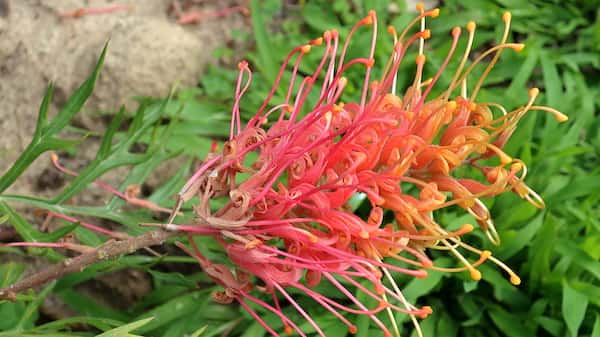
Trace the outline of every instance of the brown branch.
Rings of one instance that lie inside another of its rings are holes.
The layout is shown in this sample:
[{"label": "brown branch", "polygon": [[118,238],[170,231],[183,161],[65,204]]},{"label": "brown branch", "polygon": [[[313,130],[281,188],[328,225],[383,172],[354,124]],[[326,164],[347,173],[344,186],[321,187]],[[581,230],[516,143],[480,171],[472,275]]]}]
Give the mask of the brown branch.
[{"label": "brown branch", "polygon": [[61,262],[48,267],[43,270],[25,278],[13,284],[6,288],[0,290],[0,300],[9,300],[14,301],[17,294],[26,290],[40,286],[52,280],[57,279],[67,274],[77,272],[83,269],[87,266],[100,261],[112,259],[124,254],[132,253],[140,249],[162,244],[168,238],[179,235],[179,232],[170,232],[162,230],[157,230],[124,240],[109,240],[92,251],[80,255],[76,257],[67,259]]}]

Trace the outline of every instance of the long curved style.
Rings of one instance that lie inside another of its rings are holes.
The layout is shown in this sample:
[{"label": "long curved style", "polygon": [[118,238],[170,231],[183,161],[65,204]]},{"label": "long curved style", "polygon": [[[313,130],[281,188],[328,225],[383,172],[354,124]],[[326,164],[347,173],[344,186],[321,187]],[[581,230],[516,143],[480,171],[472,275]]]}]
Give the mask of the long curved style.
[{"label": "long curved style", "polygon": [[[426,10],[418,4],[419,15],[398,35],[393,27],[387,28],[394,38],[394,48],[379,80],[371,79],[377,35],[377,16],[373,11],[355,25],[343,44],[337,31],[327,31],[322,36],[292,50],[281,67],[275,84],[261,107],[243,127],[240,116],[241,100],[250,83],[251,73],[247,62],[241,62],[229,137],[221,152],[215,148],[179,194],[180,203],[197,195],[196,222],[187,226],[172,224],[174,214],[164,229],[188,232],[191,248],[180,244],[224,290],[214,294],[214,299],[222,303],[238,302],[275,337],[280,335],[254,311],[259,307],[278,316],[286,333],[306,334],[281,308],[280,301],[286,301],[321,337],[326,335],[288,290],[301,291],[346,325],[351,333],[358,331],[350,316],[366,314],[382,331],[384,336],[400,335],[394,316],[395,311],[409,314],[418,334],[422,335],[417,320],[431,313],[430,306],[417,307],[406,300],[393,274],[401,273],[420,278],[426,277],[429,270],[448,272],[467,272],[474,281],[483,277],[477,267],[488,261],[496,264],[508,274],[511,283],[518,285],[520,280],[516,273],[486,250],[479,250],[460,239],[476,229],[471,223],[453,231],[436,221],[435,211],[455,205],[472,215],[479,228],[495,244],[501,243],[489,211],[481,200],[511,191],[538,207],[544,207],[541,198],[525,184],[526,166],[522,161],[505,153],[503,148],[522,117],[530,110],[541,110],[553,114],[559,122],[567,120],[566,116],[551,108],[533,105],[539,90],[529,89],[529,101],[523,106],[509,112],[499,104],[475,101],[477,94],[500,55],[506,49],[520,51],[525,45],[508,42],[511,17],[509,12],[503,15],[505,31],[499,44],[484,52],[467,66],[476,27],[474,22],[467,23],[468,43],[449,85],[438,97],[431,97],[432,89],[453,58],[463,31],[458,26],[451,31],[452,44],[448,55],[432,78],[423,80],[425,62],[424,43],[431,35],[424,19],[439,16],[439,9]],[[195,235],[211,236],[222,244],[235,268],[208,261],[192,240]],[[409,48],[418,48],[415,79],[402,95],[397,95],[397,72]],[[372,37],[367,57],[348,59],[346,54],[353,35],[370,28]],[[363,72],[362,90],[356,101],[342,101],[348,81],[344,75],[351,72]],[[320,48],[322,57],[313,73],[303,77],[298,70],[303,56]],[[427,254],[432,250],[444,250],[457,259],[459,266],[451,268],[435,266]],[[366,196],[371,208],[367,220],[355,215],[348,207],[349,200],[358,195]],[[468,97],[467,80],[488,55],[491,59]],[[230,201],[216,212],[211,211],[210,200],[220,196],[228,196]],[[339,291],[338,297],[318,292],[316,286],[326,282]],[[283,102],[272,101],[278,87],[287,93]],[[375,304],[370,307],[357,298],[358,291]],[[287,68],[292,68],[288,84],[280,83]],[[272,304],[258,297],[256,293],[269,294]],[[317,100],[309,107],[309,96]]]}]

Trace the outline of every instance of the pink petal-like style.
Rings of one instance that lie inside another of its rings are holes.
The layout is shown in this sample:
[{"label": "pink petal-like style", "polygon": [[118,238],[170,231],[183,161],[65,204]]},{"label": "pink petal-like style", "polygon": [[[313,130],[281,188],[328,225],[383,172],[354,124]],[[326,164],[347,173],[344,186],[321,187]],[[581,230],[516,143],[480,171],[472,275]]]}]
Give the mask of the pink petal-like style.
[{"label": "pink petal-like style", "polygon": [[[288,290],[300,291],[348,327],[350,333],[358,332],[351,315],[365,315],[388,336],[399,334],[393,311],[409,314],[419,336],[421,332],[416,318],[425,318],[432,310],[428,307],[417,308],[405,299],[393,273],[423,278],[432,270],[447,272],[468,272],[473,280],[483,277],[477,267],[489,260],[507,272],[515,285],[521,282],[513,271],[489,252],[466,244],[461,237],[477,229],[469,223],[459,228],[449,228],[436,220],[435,211],[454,205],[464,209],[493,243],[501,241],[483,199],[511,191],[538,206],[543,206],[542,199],[525,184],[526,166],[522,161],[507,154],[502,149],[520,119],[531,109],[552,113],[561,122],[567,117],[552,108],[533,106],[538,90],[530,90],[528,104],[509,112],[498,103],[476,102],[476,97],[487,75],[504,49],[520,50],[524,45],[507,42],[511,16],[504,13],[505,33],[500,42],[467,65],[475,29],[474,22],[467,23],[468,43],[448,86],[438,97],[432,97],[432,90],[450,62],[454,62],[461,31],[458,27],[452,30],[450,51],[431,79],[422,79],[426,61],[424,42],[432,34],[425,26],[425,18],[436,18],[440,11],[436,9],[427,11],[419,4],[419,14],[399,35],[392,26],[388,30],[395,40],[392,53],[379,79],[372,79],[377,35],[377,15],[372,11],[352,28],[345,42],[334,29],[291,51],[280,68],[274,84],[261,106],[244,126],[241,119],[242,97],[249,89],[251,73],[248,63],[240,62],[229,137],[221,152],[214,146],[206,161],[190,178],[180,193],[178,205],[197,196],[195,224],[173,225],[174,211],[165,229],[188,232],[192,249],[180,244],[225,291],[215,294],[215,300],[224,303],[237,302],[274,336],[278,335],[249,304],[256,305],[280,318],[285,332],[306,335],[287,315],[279,302],[284,301],[320,335],[325,335],[308,308],[303,308]],[[205,258],[192,239],[196,235],[210,236],[222,245],[233,267],[213,263]],[[410,48],[418,48],[415,78],[402,95],[397,94],[397,71]],[[364,57],[349,59],[347,52],[353,36],[365,29],[371,29],[371,42]],[[427,254],[433,249],[446,251],[457,259],[457,267],[437,267]],[[354,97],[344,94],[348,73],[363,73],[362,90]],[[466,80],[487,55],[492,57],[469,97]],[[313,72],[299,71],[305,55],[319,49],[322,55]],[[328,283],[339,292],[335,298],[318,291],[319,283]],[[211,209],[210,200],[229,196],[228,202],[218,210]],[[364,199],[360,217],[350,206]],[[284,101],[274,101],[275,92],[285,93]],[[273,305],[262,299],[256,293],[267,294]],[[366,296],[374,306],[360,301]],[[419,25],[420,29],[411,35],[410,31]],[[287,84],[282,83],[283,77],[291,79]],[[283,76],[290,68],[291,76]]]}]

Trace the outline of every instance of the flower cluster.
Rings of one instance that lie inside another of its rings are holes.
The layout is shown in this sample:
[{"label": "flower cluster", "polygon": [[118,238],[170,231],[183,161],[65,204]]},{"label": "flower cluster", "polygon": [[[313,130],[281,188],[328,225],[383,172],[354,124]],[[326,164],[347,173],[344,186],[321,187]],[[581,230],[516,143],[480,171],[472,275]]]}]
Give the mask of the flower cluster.
[{"label": "flower cluster", "polygon": [[[468,223],[453,232],[435,220],[435,211],[453,205],[462,208],[473,216],[479,228],[494,244],[500,241],[489,213],[481,199],[512,191],[536,206],[543,207],[543,201],[524,182],[526,167],[523,162],[506,154],[502,149],[522,117],[530,110],[542,110],[553,114],[559,122],[567,118],[555,109],[533,105],[539,90],[530,89],[528,104],[509,112],[499,104],[476,102],[477,92],[504,49],[522,50],[523,44],[508,43],[510,12],[503,15],[505,30],[500,44],[485,51],[467,66],[475,30],[474,22],[467,23],[468,43],[449,86],[436,98],[431,97],[430,92],[454,55],[461,33],[461,28],[453,28],[451,48],[445,60],[431,79],[422,79],[425,64],[424,41],[431,36],[424,19],[438,17],[439,9],[426,11],[419,5],[420,15],[400,34],[389,28],[394,40],[393,52],[379,79],[372,79],[378,24],[375,12],[371,12],[354,26],[343,43],[335,30],[290,51],[272,89],[257,113],[243,127],[240,116],[240,100],[249,87],[251,73],[247,63],[241,62],[232,115],[230,138],[219,153],[216,147],[180,193],[181,202],[197,195],[196,223],[187,225],[166,224],[165,229],[188,232],[189,236],[210,235],[223,246],[235,268],[210,262],[190,238],[191,248],[180,244],[224,290],[213,295],[221,303],[238,302],[274,336],[279,336],[251,306],[258,306],[280,317],[286,333],[306,334],[281,310],[280,301],[288,302],[322,337],[324,332],[290,293],[290,289],[300,290],[346,325],[352,334],[358,329],[348,318],[349,314],[366,315],[388,336],[399,332],[392,311],[408,313],[420,334],[416,318],[426,317],[432,310],[428,307],[416,307],[405,299],[392,274],[397,272],[424,279],[429,270],[456,272],[466,271],[474,281],[482,278],[477,266],[489,260],[507,272],[512,283],[520,284],[519,277],[488,251],[475,248],[460,238],[475,229]],[[415,79],[402,96],[396,93],[397,72],[407,49],[418,48]],[[355,32],[364,27],[372,29],[372,41],[366,58],[345,59],[349,44]],[[359,100],[342,101],[343,93],[348,81],[345,76],[350,71],[365,72]],[[304,56],[319,45],[322,57],[312,74],[302,76],[298,70]],[[446,251],[459,261],[460,267],[446,268],[435,265],[427,255],[433,249]],[[360,196],[365,197],[371,207],[368,217],[361,218],[349,208],[349,201]],[[466,90],[469,74],[486,58],[491,58],[470,94]],[[317,291],[316,286],[324,282],[331,284],[347,299],[340,301]],[[215,213],[211,209],[211,199],[226,196],[229,201]],[[469,166],[460,172],[480,172],[477,179],[459,176],[456,169]],[[377,304],[369,307],[354,295],[361,292]],[[288,67],[293,69],[286,87],[279,83]],[[270,102],[277,90],[286,94],[282,102]],[[389,312],[391,327],[383,323],[379,314]],[[256,292],[270,294],[272,301],[264,301]],[[318,97],[316,104],[309,104],[309,95]],[[410,36],[410,30],[419,24],[421,29]]]}]

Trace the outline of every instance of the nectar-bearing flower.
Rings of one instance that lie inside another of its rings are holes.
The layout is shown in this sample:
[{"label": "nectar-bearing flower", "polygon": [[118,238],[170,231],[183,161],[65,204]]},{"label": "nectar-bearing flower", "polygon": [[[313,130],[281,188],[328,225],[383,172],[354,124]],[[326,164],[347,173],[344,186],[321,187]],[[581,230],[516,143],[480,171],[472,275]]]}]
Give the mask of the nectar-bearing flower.
[{"label": "nectar-bearing flower", "polygon": [[[427,10],[418,5],[420,14],[399,34],[394,27],[387,28],[395,42],[392,52],[379,78],[373,77],[378,24],[374,11],[354,25],[343,41],[335,29],[293,49],[286,58],[270,92],[254,116],[243,126],[240,115],[241,99],[249,88],[252,73],[246,62],[240,62],[229,138],[220,152],[215,145],[203,164],[188,181],[180,193],[178,205],[194,196],[198,197],[194,224],[172,225],[177,208],[164,228],[188,233],[190,247],[180,244],[224,290],[214,294],[214,299],[223,304],[237,302],[275,337],[281,333],[265,322],[255,308],[273,313],[281,320],[284,332],[305,336],[299,325],[281,309],[285,302],[320,335],[325,335],[309,311],[295,299],[292,293],[302,292],[355,333],[354,315],[366,315],[386,336],[399,335],[394,312],[409,314],[418,334],[422,336],[417,320],[431,313],[431,307],[418,307],[406,300],[394,276],[400,273],[424,279],[429,270],[448,272],[467,272],[474,281],[482,278],[478,266],[488,261],[496,264],[508,274],[511,283],[518,285],[521,279],[489,251],[468,245],[460,238],[475,230],[480,230],[496,245],[500,240],[489,211],[481,199],[511,191],[538,207],[544,207],[541,198],[525,184],[526,164],[502,150],[520,120],[530,110],[547,111],[563,122],[567,117],[552,108],[533,105],[540,90],[531,88],[527,104],[508,112],[501,104],[477,101],[477,96],[487,76],[505,48],[520,51],[525,45],[507,42],[511,18],[510,13],[503,14],[505,29],[500,43],[469,62],[476,26],[474,22],[466,23],[467,45],[462,55],[456,56],[458,42],[463,32],[458,26],[452,30],[450,51],[432,78],[422,78],[427,61],[423,43],[431,36],[424,19],[439,16],[439,9]],[[207,259],[193,240],[194,235],[209,235],[222,245],[234,267],[217,264]],[[459,206],[474,217],[478,229],[470,223],[452,231],[436,220],[436,211],[450,206]],[[397,86],[398,69],[410,48],[418,48],[415,79],[402,93]],[[347,59],[347,51],[354,35],[369,28],[372,38],[365,57]],[[360,95],[356,100],[343,100],[348,73],[363,73]],[[459,62],[448,86],[435,98],[431,93],[449,62]],[[445,251],[457,259],[458,267],[437,267],[429,256],[432,250]],[[353,197],[364,195],[370,206],[369,216],[363,218],[353,213],[349,205]],[[321,52],[321,59],[311,73],[300,73],[299,68],[305,54]],[[211,199],[227,197],[227,203],[215,212],[211,207]],[[319,284],[328,284],[339,292],[334,296],[319,291]],[[272,101],[277,90],[285,93],[283,101]],[[280,83],[289,67],[292,72],[288,83]],[[479,78],[472,78],[474,68],[484,68]],[[317,97],[316,103],[309,103],[309,95]],[[476,85],[468,92],[467,81]],[[367,304],[358,298],[370,298]]]}]

